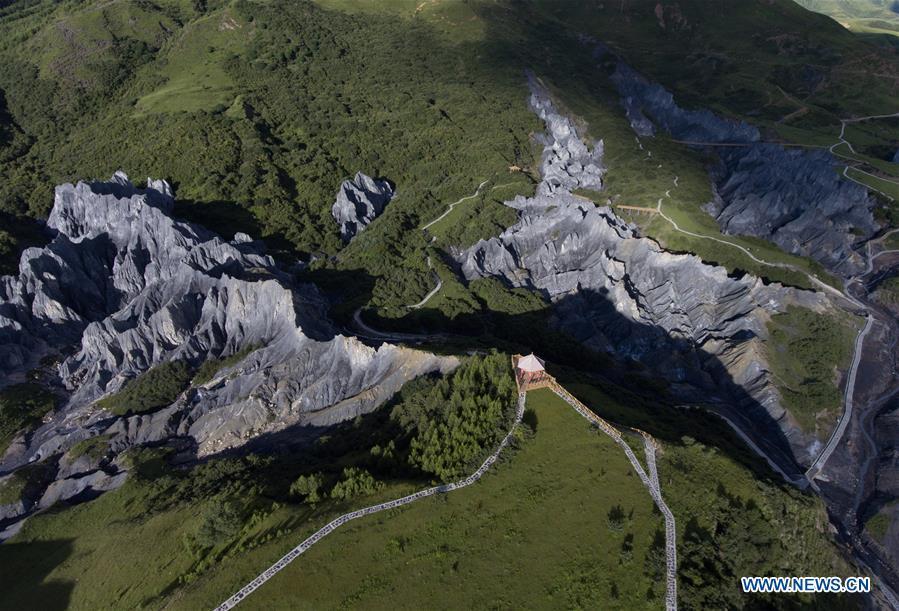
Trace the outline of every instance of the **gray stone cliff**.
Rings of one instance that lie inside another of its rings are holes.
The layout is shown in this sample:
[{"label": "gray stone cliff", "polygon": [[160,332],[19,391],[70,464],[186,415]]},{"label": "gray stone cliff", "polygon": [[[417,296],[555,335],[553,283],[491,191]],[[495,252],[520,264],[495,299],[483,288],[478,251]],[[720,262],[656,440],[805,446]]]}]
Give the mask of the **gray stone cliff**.
[{"label": "gray stone cliff", "polygon": [[[31,248],[22,255],[18,277],[4,277],[0,283],[0,386],[21,380],[42,356],[64,351],[56,376],[67,401],[37,431],[15,440],[0,461],[0,474],[28,463],[58,457],[79,440],[96,435],[109,435],[114,454],[131,446],[177,438],[190,440],[198,457],[242,445],[247,440],[294,425],[330,425],[376,408],[411,378],[432,371],[450,371],[457,360],[386,344],[376,349],[336,332],[326,315],[326,304],[314,286],[296,283],[263,252],[261,244],[240,233],[230,243],[198,226],[172,219],[173,192],[164,181],[150,181],[147,189],[138,189],[120,172],[109,182],[58,186],[48,225],[58,233],[46,248]],[[165,361],[181,360],[195,367],[210,358],[226,357],[246,349],[254,349],[236,365],[221,370],[207,384],[190,386],[173,404],[151,413],[117,417],[95,407],[95,400],[121,389],[130,379]],[[79,493],[78,484],[53,483],[54,499]],[[109,483],[98,474],[84,480],[96,489],[120,483],[113,468]]]},{"label": "gray stone cliff", "polygon": [[[568,183],[539,188],[533,198],[518,197],[506,204],[521,211],[519,221],[497,237],[480,241],[457,257],[465,277],[470,280],[487,276],[500,277],[509,285],[541,291],[553,304],[554,325],[590,348],[636,361],[667,380],[681,401],[709,402],[712,396],[746,410],[744,414],[762,444],[780,435],[786,437],[794,455],[803,461],[815,441],[802,433],[782,407],[768,370],[763,342],[768,317],[792,303],[823,311],[827,299],[814,293],[766,284],[754,276],[730,277],[724,268],[707,265],[695,256],[665,252],[653,240],[639,237],[635,227],[618,218],[611,210],[570,194],[565,185],[579,184],[577,175]],[[549,101],[533,102],[547,93],[532,80],[532,107],[548,107]],[[544,143],[551,152],[564,143],[552,143],[555,131],[548,125]],[[578,138],[576,132],[564,134],[567,140]]]},{"label": "gray stone cliff", "polygon": [[528,72],[528,82],[532,92],[529,101],[530,108],[544,121],[547,133],[536,136],[539,142],[544,145],[541,161],[541,170],[542,180],[538,187],[538,193],[549,194],[559,191],[571,191],[578,189],[602,190],[602,177],[605,171],[602,162],[604,147],[602,140],[595,141],[589,148],[578,135],[575,127],[570,119],[558,112],[545,88],[536,76]]},{"label": "gray stone cliff", "polygon": [[[656,128],[661,128],[677,139],[694,143],[697,147],[710,146],[719,159],[711,171],[717,196],[706,208],[717,220],[724,233],[750,235],[770,240],[788,252],[816,259],[829,269],[845,276],[857,274],[864,269],[864,259],[856,249],[879,229],[872,212],[875,201],[862,186],[842,178],[836,170],[838,163],[829,152],[819,149],[790,148],[762,142],[758,129],[746,123],[720,117],[707,110],[686,110],[677,105],[672,94],[659,85],[651,82],[619,60],[611,80],[618,89],[632,127],[639,136],[654,136]],[[711,146],[718,143],[738,144],[742,146]]]},{"label": "gray stone cliff", "polygon": [[341,237],[347,241],[366,228],[376,217],[382,213],[385,206],[394,196],[394,190],[388,181],[374,179],[359,171],[352,180],[347,180],[342,183],[338,192],[336,200],[332,207],[332,215],[340,226]]}]

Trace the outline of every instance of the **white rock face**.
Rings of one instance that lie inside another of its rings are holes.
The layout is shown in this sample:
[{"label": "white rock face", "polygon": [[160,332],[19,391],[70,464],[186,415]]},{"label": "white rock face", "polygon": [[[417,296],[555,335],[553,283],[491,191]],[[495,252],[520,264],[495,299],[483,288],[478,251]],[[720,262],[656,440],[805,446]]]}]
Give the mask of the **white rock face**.
[{"label": "white rock face", "polygon": [[377,180],[358,171],[353,180],[344,181],[339,189],[336,200],[332,207],[332,215],[340,226],[341,237],[347,241],[366,228],[376,217],[382,213],[385,206],[394,197],[394,191],[389,182],[385,180]]},{"label": "white rock face", "polygon": [[[165,181],[149,181],[148,189],[138,189],[120,172],[109,182],[58,186],[48,225],[59,233],[47,247],[28,249],[21,258],[19,275],[0,280],[0,386],[16,381],[44,355],[61,351],[68,355],[58,367],[59,381],[69,393],[65,405],[27,439],[17,439],[0,462],[0,473],[59,454],[82,439],[97,434],[111,435],[109,446],[113,455],[131,446],[174,438],[189,439],[199,457],[242,445],[250,439],[297,424],[330,425],[376,408],[409,379],[430,371],[451,371],[458,360],[389,345],[373,348],[337,333],[326,316],[326,304],[314,286],[297,284],[244,233],[228,243],[205,229],[172,218],[173,192]],[[149,414],[115,417],[94,407],[95,400],[119,389],[132,378],[160,363],[181,360],[195,367],[210,358],[226,357],[248,348],[255,348],[248,356],[201,387],[188,389],[171,405]],[[45,492],[53,500],[121,483],[115,472],[77,476],[66,471],[59,470],[64,479]]]}]

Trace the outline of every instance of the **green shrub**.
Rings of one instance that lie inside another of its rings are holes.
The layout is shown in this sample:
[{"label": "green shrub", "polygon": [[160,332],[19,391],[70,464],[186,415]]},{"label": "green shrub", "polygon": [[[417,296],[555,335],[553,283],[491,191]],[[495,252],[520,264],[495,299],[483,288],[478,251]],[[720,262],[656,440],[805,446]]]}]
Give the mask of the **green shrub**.
[{"label": "green shrub", "polygon": [[9,386],[0,391],[0,456],[4,452],[15,435],[21,430],[33,427],[40,423],[42,418],[54,408],[56,401],[54,395],[40,385],[33,383],[22,383]]},{"label": "green shrub", "polygon": [[256,344],[245,348],[227,357],[206,360],[198,369],[193,378],[193,384],[198,385],[204,384],[212,379],[220,370],[234,366],[260,347]]},{"label": "green shrub", "polygon": [[313,473],[313,474],[301,476],[292,483],[289,490],[290,495],[295,498],[301,498],[309,503],[317,503],[321,498],[319,494],[324,483],[321,473]]},{"label": "green shrub", "polygon": [[189,383],[190,375],[187,364],[183,361],[169,361],[155,366],[147,371],[127,382],[120,391],[97,401],[96,406],[117,415],[123,415],[131,413],[145,413],[171,404]]},{"label": "green shrub", "polygon": [[625,518],[625,514],[620,505],[614,505],[609,511],[607,515],[607,524],[610,531],[619,532],[623,529]]},{"label": "green shrub", "polygon": [[[783,398],[784,405],[806,431],[825,435],[829,430],[816,431],[816,420],[822,412],[839,409],[842,402],[841,392],[837,382],[836,371],[848,368],[857,331],[853,326],[854,321],[843,315],[822,315],[804,308],[790,307],[786,313],[773,316],[768,325],[770,336],[768,347],[769,361],[776,385]],[[828,426],[833,421],[828,418]]]},{"label": "green shrub", "polygon": [[890,511],[892,504],[883,508],[877,513],[870,517],[865,524],[865,529],[878,541],[882,542],[890,525]]},{"label": "green shrub", "polygon": [[94,461],[98,460],[106,454],[112,435],[101,435],[81,440],[69,449],[68,454],[71,459],[77,459],[83,456],[87,456]]},{"label": "green shrub", "polygon": [[216,498],[207,507],[204,513],[203,520],[195,536],[196,543],[204,548],[212,548],[229,541],[241,530],[244,521],[242,513],[235,503]]},{"label": "green shrub", "polygon": [[391,418],[411,434],[408,463],[445,481],[471,471],[484,456],[497,445],[505,434],[516,403],[516,390],[508,355],[495,353],[485,357],[475,357],[468,360],[450,377],[441,379],[424,395],[402,403],[394,408]]},{"label": "green shrub", "polygon": [[339,500],[346,500],[361,496],[371,495],[384,487],[384,484],[374,479],[372,475],[366,470],[355,467],[346,467],[343,471],[341,480],[335,485],[330,494],[331,498]]},{"label": "green shrub", "polygon": [[10,504],[19,501],[22,497],[39,490],[46,481],[53,468],[41,463],[24,466],[7,477],[0,485],[0,505]]}]

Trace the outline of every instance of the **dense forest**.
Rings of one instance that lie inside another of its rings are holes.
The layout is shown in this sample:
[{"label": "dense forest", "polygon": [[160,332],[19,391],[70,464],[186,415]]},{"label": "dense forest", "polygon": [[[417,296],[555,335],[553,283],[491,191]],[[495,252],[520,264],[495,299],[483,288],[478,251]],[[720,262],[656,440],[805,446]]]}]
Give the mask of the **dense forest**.
[{"label": "dense forest", "polygon": [[[351,247],[342,267],[363,268],[374,278],[400,268],[405,270],[399,288],[409,283],[411,296],[426,290],[427,271],[399,263],[423,259],[424,237],[410,231],[441,210],[441,202],[514,164],[527,165],[531,149],[526,136],[539,125],[526,108],[522,73],[474,61],[481,48],[442,40],[425,22],[398,29],[390,15],[364,17],[323,9],[311,3],[236,3],[125,2],[88,10],[74,4],[35,3],[30,10],[7,10],[0,16],[3,42],[0,46],[0,111],[11,118],[0,140],[0,208],[13,219],[42,219],[50,208],[54,184],[84,178],[104,178],[120,167],[133,176],[165,177],[174,183],[180,203],[179,214],[207,223],[227,236],[241,229],[299,257],[335,253],[341,245],[330,211],[339,183],[357,171],[388,178],[398,186],[398,196],[379,223],[378,236]],[[19,232],[0,234],[0,247],[10,256]],[[41,52],[34,65],[33,49]]]}]

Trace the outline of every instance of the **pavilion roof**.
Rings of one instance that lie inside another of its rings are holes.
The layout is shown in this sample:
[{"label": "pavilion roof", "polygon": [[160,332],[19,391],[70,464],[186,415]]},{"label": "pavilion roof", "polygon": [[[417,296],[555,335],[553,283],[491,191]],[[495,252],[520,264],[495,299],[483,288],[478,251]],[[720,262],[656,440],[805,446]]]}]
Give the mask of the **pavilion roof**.
[{"label": "pavilion roof", "polygon": [[516,368],[526,372],[532,372],[545,371],[544,362],[533,354],[531,354],[518,360]]}]

